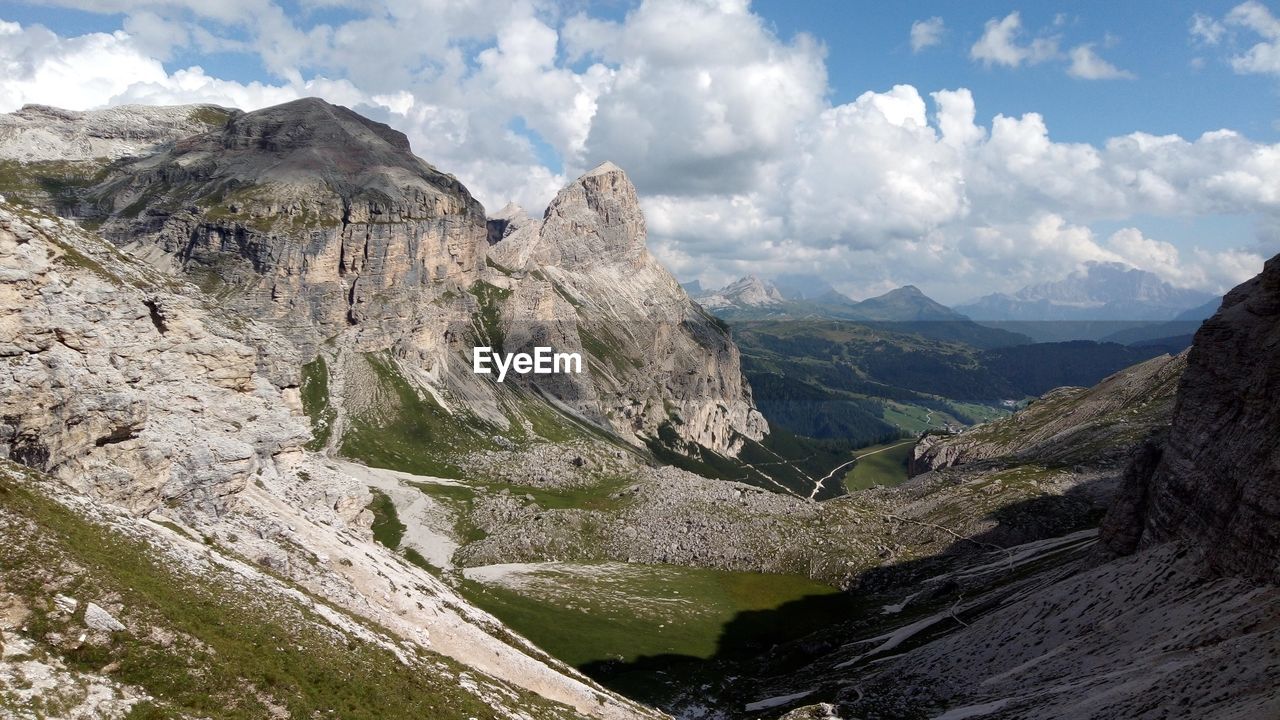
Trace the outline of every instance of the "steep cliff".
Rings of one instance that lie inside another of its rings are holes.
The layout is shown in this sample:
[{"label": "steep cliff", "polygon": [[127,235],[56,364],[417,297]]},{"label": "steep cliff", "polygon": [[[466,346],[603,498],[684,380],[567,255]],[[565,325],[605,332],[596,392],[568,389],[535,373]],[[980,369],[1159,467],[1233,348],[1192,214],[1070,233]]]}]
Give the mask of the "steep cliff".
[{"label": "steep cliff", "polygon": [[540,221],[519,217],[506,226],[505,236],[489,250],[493,265],[514,276],[512,297],[502,306],[509,347],[519,348],[559,337],[591,356],[591,374],[536,384],[622,435],[656,437],[661,426],[671,427],[680,437],[721,453],[736,454],[741,437],[759,440],[768,428],[755,408],[740,369],[740,355],[725,328],[692,302],[676,280],[647,252],[645,223],[634,186],[620,168],[606,162],[570,184],[555,197]]},{"label": "steep cliff", "polygon": [[[0,202],[0,533],[9,552],[0,571],[0,645],[0,715],[6,714],[13,691],[32,691],[27,670],[58,678],[58,691],[40,685],[30,695],[39,703],[81,703],[86,687],[107,687],[133,702],[89,707],[86,717],[121,717],[143,699],[169,713],[262,718],[277,713],[305,715],[338,701],[317,696],[339,687],[368,697],[390,691],[384,702],[434,716],[467,718],[486,708],[502,716],[634,718],[654,715],[594,685],[507,630],[434,576],[373,540],[368,483],[327,458],[303,448],[310,435],[300,404],[299,354],[273,326],[237,315],[68,222]],[[75,614],[86,600],[106,606],[110,623],[97,611]],[[45,664],[44,670],[13,659],[16,648]]]},{"label": "steep cliff", "polygon": [[1181,383],[1168,440],[1146,450],[1128,471],[1121,498],[1105,523],[1104,541],[1116,551],[1127,552],[1174,540],[1187,542],[1204,554],[1209,565],[1219,572],[1273,583],[1280,582],[1280,256],[1268,261],[1262,273],[1228,293],[1219,311],[1198,330]]},{"label": "steep cliff", "polygon": [[350,327],[355,343],[378,350],[411,332],[415,309],[451,286],[466,286],[478,278],[485,244],[485,211],[456,180],[415,157],[404,134],[321,100],[306,99],[232,117],[223,127],[182,139],[170,149],[126,163],[84,194],[106,215],[101,230],[105,237],[159,264],[178,266],[226,303],[276,324],[306,351]]}]

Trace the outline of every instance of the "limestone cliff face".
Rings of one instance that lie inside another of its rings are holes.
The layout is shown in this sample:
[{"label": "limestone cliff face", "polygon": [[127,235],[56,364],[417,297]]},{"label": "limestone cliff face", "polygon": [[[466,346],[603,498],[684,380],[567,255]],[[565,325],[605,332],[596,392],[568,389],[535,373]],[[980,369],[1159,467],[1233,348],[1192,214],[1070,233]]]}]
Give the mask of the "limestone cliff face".
[{"label": "limestone cliff face", "polygon": [[351,327],[356,340],[374,350],[390,346],[419,306],[450,286],[467,286],[479,276],[486,236],[484,210],[459,182],[412,155],[406,136],[345,109],[312,98],[234,116],[221,128],[182,139],[170,150],[129,163],[87,193],[108,216],[102,230],[105,236],[158,262],[178,265],[200,282],[203,288],[261,318],[276,321],[304,350]]},{"label": "limestone cliff face", "polygon": [[276,460],[298,453],[309,436],[307,425],[288,410],[291,398],[296,405],[298,377],[296,352],[267,328],[252,323],[219,321],[200,301],[170,293],[166,280],[100,242],[90,243],[69,221],[36,220],[0,203],[0,358],[0,451],[2,455],[55,476],[77,489],[142,514],[165,506],[188,505],[216,513],[256,475],[275,468]]},{"label": "limestone cliff face", "polygon": [[1197,332],[1179,390],[1168,441],[1143,451],[1128,471],[1121,498],[1105,522],[1103,540],[1115,550],[1125,552],[1173,540],[1188,542],[1204,552],[1209,565],[1220,572],[1268,582],[1280,582],[1280,255],[1268,261],[1262,273],[1231,291],[1224,299],[1221,309]]},{"label": "limestone cliff face", "polygon": [[489,250],[495,265],[519,276],[503,312],[515,347],[557,338],[590,356],[590,374],[534,381],[579,411],[602,421],[624,436],[655,436],[664,424],[682,438],[729,455],[737,452],[740,436],[759,440],[767,431],[766,423],[751,402],[750,390],[740,372],[740,353],[723,326],[702,311],[646,249],[646,229],[635,188],[622,170],[607,162],[572,182],[557,195],[540,221],[518,216],[506,228],[504,237]]}]

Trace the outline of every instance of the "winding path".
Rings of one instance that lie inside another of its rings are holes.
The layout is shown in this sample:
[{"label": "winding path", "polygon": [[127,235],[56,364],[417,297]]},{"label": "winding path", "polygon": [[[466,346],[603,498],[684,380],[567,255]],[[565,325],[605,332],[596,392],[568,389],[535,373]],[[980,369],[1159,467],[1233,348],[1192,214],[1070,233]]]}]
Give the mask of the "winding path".
[{"label": "winding path", "polygon": [[827,481],[842,470],[852,465],[863,458],[873,455],[910,443],[916,442],[915,438],[902,441],[902,442],[859,455],[840,465],[835,468],[820,480],[816,482],[814,488],[808,498],[812,500],[816,499],[816,495],[821,491]]}]

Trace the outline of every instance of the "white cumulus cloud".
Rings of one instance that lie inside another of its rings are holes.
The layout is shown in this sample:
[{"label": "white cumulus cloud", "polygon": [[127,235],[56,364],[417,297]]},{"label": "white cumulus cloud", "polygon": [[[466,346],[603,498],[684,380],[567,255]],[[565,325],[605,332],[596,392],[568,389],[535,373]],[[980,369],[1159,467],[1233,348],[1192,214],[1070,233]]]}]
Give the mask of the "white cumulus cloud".
[{"label": "white cumulus cloud", "polygon": [[[226,5],[188,0],[52,0],[124,18],[120,32],[61,36],[39,27],[0,22],[0,112],[34,101],[78,109],[125,103],[210,102],[249,110],[311,94],[346,105],[406,132],[419,156],[457,176],[491,209],[515,199],[536,215],[568,178],[605,159],[624,167],[640,189],[654,252],[682,276],[717,282],[744,272],[816,272],[857,297],[911,282],[949,301],[1062,275],[1090,260],[1125,262],[1182,285],[1217,291],[1257,271],[1280,226],[1280,145],[1260,143],[1227,129],[1188,138],[1135,132],[1098,144],[1061,142],[1040,113],[990,116],[969,89],[898,86],[868,90],[849,102],[832,102],[823,44],[804,34],[782,37],[743,0],[643,0],[620,18],[606,19],[533,0],[438,0],[349,9],[333,25],[306,25],[271,0],[234,0]],[[1017,67],[1050,61],[1086,79],[1126,76],[1087,43],[1062,54],[1058,36],[1026,33],[1017,12],[989,21],[969,55],[987,66]],[[1147,233],[1140,218],[1200,218],[1220,215],[1256,217],[1260,238],[1211,238],[1201,243]],[[165,66],[182,44],[210,50],[253,53],[269,71],[253,83],[228,80],[202,66]],[[1222,27],[1275,41],[1274,18],[1258,3],[1245,3],[1219,21]],[[930,18],[912,26],[912,49],[927,48],[944,26]],[[1118,230],[1099,240],[1092,226],[1104,221]],[[1067,32],[1062,22],[1046,31]]]},{"label": "white cumulus cloud", "polygon": [[1024,64],[1037,64],[1059,56],[1059,40],[1055,37],[1035,37],[1029,43],[1022,40],[1023,30],[1020,13],[1014,11],[1001,19],[992,18],[986,22],[983,34],[970,49],[970,57],[988,66],[999,65],[1016,68]]}]

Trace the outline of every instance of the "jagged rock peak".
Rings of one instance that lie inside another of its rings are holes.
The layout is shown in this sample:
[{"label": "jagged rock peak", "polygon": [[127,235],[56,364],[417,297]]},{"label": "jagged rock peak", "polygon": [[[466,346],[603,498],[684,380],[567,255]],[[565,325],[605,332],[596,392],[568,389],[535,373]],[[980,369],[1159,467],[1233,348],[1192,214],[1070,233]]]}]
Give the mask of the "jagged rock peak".
[{"label": "jagged rock peak", "polygon": [[746,304],[770,304],[783,301],[783,297],[777,288],[771,283],[767,283],[757,276],[753,274],[744,277],[723,289],[721,294]]},{"label": "jagged rock peak", "polygon": [[560,191],[546,210],[542,235],[556,250],[554,262],[568,269],[594,264],[601,261],[637,265],[645,263],[648,256],[646,245],[647,232],[636,189],[624,172],[613,163],[605,162],[578,178]]},{"label": "jagged rock peak", "polygon": [[520,228],[529,224],[530,218],[525,210],[515,202],[508,202],[503,208],[488,217],[486,221],[488,245],[493,246],[504,239]]},{"label": "jagged rock peak", "polygon": [[625,172],[612,162],[606,160],[582,175],[582,178],[591,177],[602,175],[609,173],[621,173],[625,178]]},{"label": "jagged rock peak", "polygon": [[1220,572],[1274,583],[1280,580],[1280,434],[1280,353],[1280,254],[1267,262],[1262,273],[1229,292],[1217,313],[1199,328],[1189,355],[1167,441],[1141,454],[1129,469],[1122,492],[1104,524],[1102,538],[1115,551],[1126,552],[1169,541],[1183,541],[1203,551],[1210,566]]},{"label": "jagged rock peak", "polygon": [[491,220],[511,220],[523,217],[527,217],[527,214],[523,207],[514,202],[509,202],[502,208],[489,216]]},{"label": "jagged rock peak", "polygon": [[782,304],[786,299],[776,286],[754,275],[748,275],[718,290],[700,293],[697,297],[699,304],[708,309],[758,307]]}]

